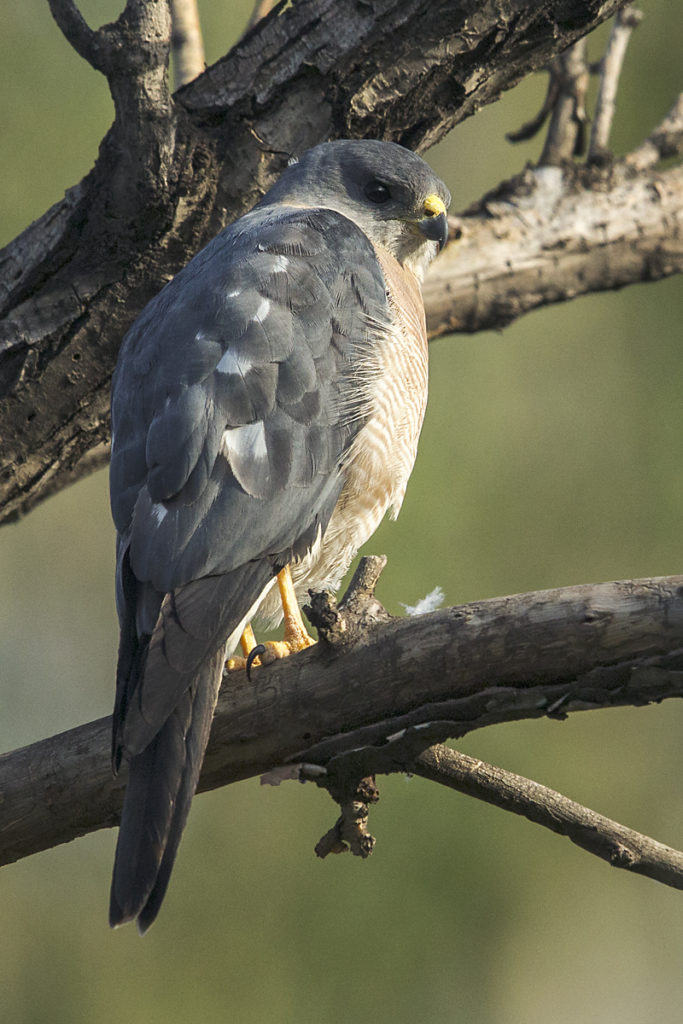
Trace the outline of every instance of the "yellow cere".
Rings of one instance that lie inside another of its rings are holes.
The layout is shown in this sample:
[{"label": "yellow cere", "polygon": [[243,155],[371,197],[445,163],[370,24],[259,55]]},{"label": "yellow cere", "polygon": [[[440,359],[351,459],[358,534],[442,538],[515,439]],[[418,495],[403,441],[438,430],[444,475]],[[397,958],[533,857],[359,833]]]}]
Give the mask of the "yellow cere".
[{"label": "yellow cere", "polygon": [[446,212],[446,208],[441,198],[435,194],[429,194],[424,201],[424,211],[427,216],[437,216]]}]

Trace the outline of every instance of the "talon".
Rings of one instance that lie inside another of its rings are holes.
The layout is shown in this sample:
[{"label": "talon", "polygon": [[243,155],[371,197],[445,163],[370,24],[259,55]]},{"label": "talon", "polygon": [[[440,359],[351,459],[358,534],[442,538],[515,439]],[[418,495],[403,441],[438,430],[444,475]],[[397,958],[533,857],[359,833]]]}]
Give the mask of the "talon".
[{"label": "talon", "polygon": [[246,672],[248,680],[251,682],[251,669],[256,659],[261,655],[265,654],[266,650],[265,645],[261,643],[252,648],[247,657],[246,662]]}]

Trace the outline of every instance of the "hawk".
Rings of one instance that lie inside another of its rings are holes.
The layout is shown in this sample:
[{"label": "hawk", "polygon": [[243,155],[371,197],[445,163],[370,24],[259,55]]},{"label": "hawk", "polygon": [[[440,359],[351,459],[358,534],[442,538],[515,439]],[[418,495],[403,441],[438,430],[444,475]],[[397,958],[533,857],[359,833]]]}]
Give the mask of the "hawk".
[{"label": "hawk", "polygon": [[285,604],[286,645],[273,645],[274,656],[310,644],[295,600],[310,588],[337,588],[354,555],[390,509],[397,515],[414,461],[427,395],[427,343],[420,283],[426,267],[446,241],[449,191],[420,157],[391,142],[342,140],[319,145],[291,164],[253,210],[221,232],[147,305],[124,339],[113,380],[112,405],[111,509],[117,532],[116,591],[120,638],[113,730],[113,770],[126,758],[129,772],[114,864],[110,909],[112,927],[136,918],[141,934],[154,921],[164,896],[201,768],[225,661],[242,634],[245,654],[253,643],[246,629],[254,616],[278,622]]}]

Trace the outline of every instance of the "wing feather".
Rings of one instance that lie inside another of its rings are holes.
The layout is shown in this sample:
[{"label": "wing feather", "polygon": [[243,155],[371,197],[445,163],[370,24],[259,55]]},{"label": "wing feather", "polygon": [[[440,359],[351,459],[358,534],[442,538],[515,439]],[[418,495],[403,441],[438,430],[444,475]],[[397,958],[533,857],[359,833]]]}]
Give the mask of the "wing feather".
[{"label": "wing feather", "polygon": [[113,399],[112,505],[118,529],[128,534],[133,574],[164,593],[203,575],[226,572],[247,561],[274,555],[293,545],[310,524],[363,418],[348,415],[349,408],[362,408],[368,373],[358,374],[358,366],[371,364],[370,324],[387,317],[383,275],[369,241],[352,223],[333,211],[267,208],[242,218],[239,230],[226,229],[154,299],[128,337],[116,376]]}]

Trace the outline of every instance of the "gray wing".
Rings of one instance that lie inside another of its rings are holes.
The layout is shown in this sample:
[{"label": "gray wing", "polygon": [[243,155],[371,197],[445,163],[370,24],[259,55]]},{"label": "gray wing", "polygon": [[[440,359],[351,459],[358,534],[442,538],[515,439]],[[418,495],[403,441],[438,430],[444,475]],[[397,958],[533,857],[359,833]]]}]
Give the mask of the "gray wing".
[{"label": "gray wing", "polygon": [[[342,485],[339,464],[363,422],[370,379],[373,330],[389,317],[383,276],[369,240],[350,221],[333,211],[265,207],[253,212],[217,237],[152,301],[126,337],[112,387],[111,507],[119,535],[117,598],[122,631],[115,731],[126,721],[126,747],[136,753],[168,717],[194,668],[240,623],[269,578],[308,547],[327,524]],[[143,673],[134,669],[141,637],[152,638]]]},{"label": "gray wing", "polygon": [[341,467],[344,455],[364,421],[371,384],[373,335],[389,317],[383,276],[369,241],[350,221],[331,211],[263,207],[215,238],[148,306],[125,339],[114,380],[112,402],[111,502],[117,530],[117,604],[121,627],[112,755],[117,768],[124,749],[131,760],[112,881],[110,919],[113,926],[136,917],[143,932],[153,921],[164,896],[201,767],[221,677],[223,643],[244,618],[277,571],[308,547],[328,522],[343,483]]},{"label": "gray wing", "polygon": [[112,512],[119,533],[127,537],[134,576],[164,593],[202,576],[228,572],[248,561],[292,551],[316,528],[327,495],[334,487],[341,457],[362,424],[368,374],[358,374],[359,365],[369,363],[371,324],[388,320],[383,276],[369,241],[350,221],[329,210],[265,209],[248,215],[213,241],[150,304],[127,337],[115,377],[112,402],[113,444],[111,467]]}]

